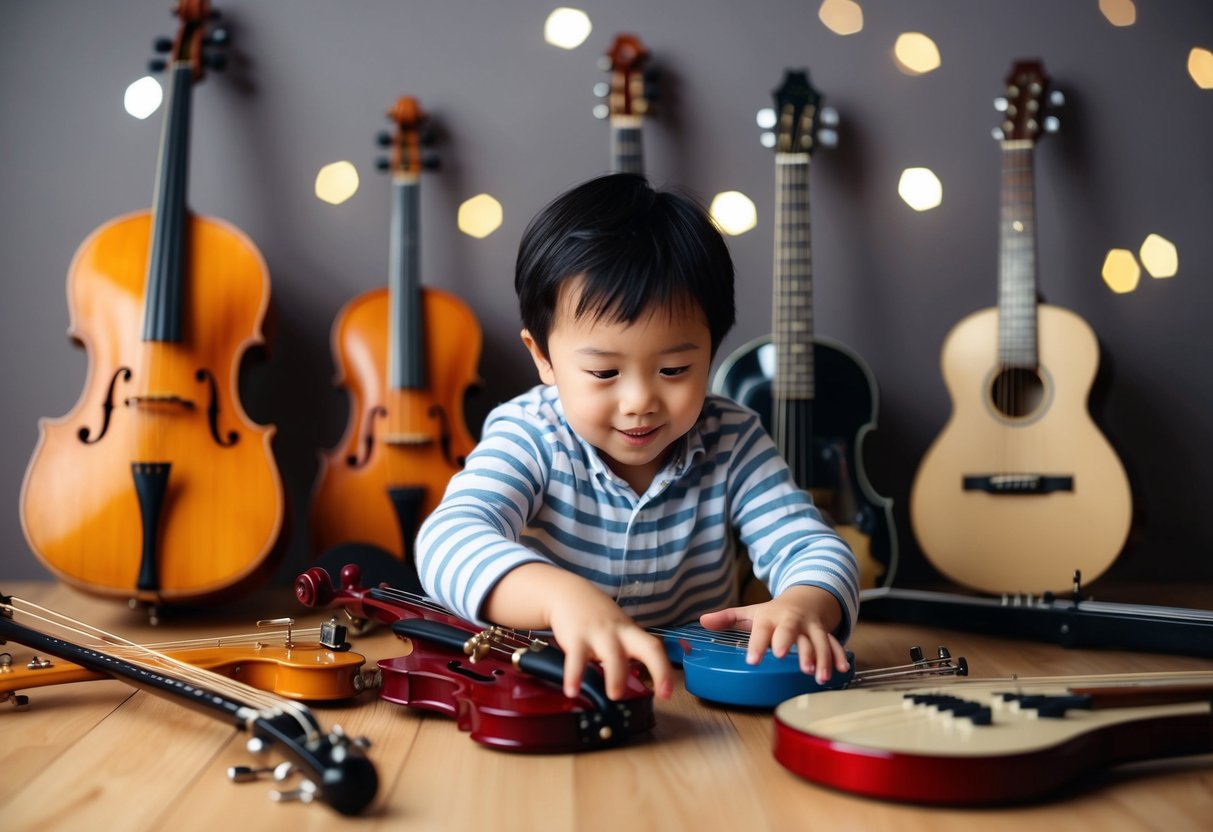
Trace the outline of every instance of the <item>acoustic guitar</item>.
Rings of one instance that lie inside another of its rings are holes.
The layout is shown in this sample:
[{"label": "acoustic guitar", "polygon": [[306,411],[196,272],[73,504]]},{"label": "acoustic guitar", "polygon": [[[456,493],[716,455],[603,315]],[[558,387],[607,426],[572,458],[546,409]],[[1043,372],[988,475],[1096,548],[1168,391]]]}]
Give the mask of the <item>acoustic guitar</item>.
[{"label": "acoustic guitar", "polygon": [[1089,581],[1101,575],[1121,553],[1131,526],[1131,492],[1123,465],[1090,416],[1087,403],[1099,360],[1099,345],[1091,328],[1074,312],[1037,301],[1033,154],[1037,140],[1054,122],[1047,109],[1058,99],[1049,92],[1049,82],[1039,61],[1016,62],[1008,77],[1003,121],[998,130],[1002,161],[998,306],[971,314],[950,330],[942,349],[942,371],[953,407],[949,420],[920,463],[911,488],[911,524],[926,558],[948,578],[973,589],[993,593],[1067,589],[1064,577],[1078,570]]},{"label": "acoustic guitar", "polygon": [[1202,754],[1213,752],[1213,672],[955,680],[925,686],[913,685],[816,693],[787,700],[775,710],[774,758],[794,773],[813,782],[865,796],[936,805],[983,805],[1013,803],[1046,797],[1087,774],[1134,761]]},{"label": "acoustic guitar", "polygon": [[610,81],[597,84],[595,92],[608,100],[595,108],[595,116],[609,119],[611,135],[610,144],[610,171],[620,173],[645,174],[643,146],[643,121],[645,116],[651,113],[657,94],[656,72],[649,64],[651,54],[635,34],[620,33],[601,59],[601,64],[610,74]]},{"label": "acoustic guitar", "polygon": [[714,390],[756,410],[792,470],[796,483],[808,490],[859,561],[861,588],[890,584],[896,572],[898,550],[891,499],[878,495],[868,478],[863,462],[865,440],[876,428],[878,389],[872,369],[852,350],[840,342],[814,334],[809,201],[810,161],[823,136],[833,142],[836,115],[821,106],[822,96],[810,83],[806,71],[789,71],[774,94],[777,116],[775,151],[776,202],[773,332],[741,347],[723,361],[713,382]]}]

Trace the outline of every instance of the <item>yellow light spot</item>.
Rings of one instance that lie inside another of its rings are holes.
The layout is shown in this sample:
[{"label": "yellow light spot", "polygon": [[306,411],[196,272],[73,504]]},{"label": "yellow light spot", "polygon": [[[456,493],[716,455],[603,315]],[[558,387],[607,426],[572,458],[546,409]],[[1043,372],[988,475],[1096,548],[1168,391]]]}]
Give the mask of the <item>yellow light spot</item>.
[{"label": "yellow light spot", "polygon": [[476,238],[485,238],[500,227],[503,219],[503,210],[500,202],[487,193],[482,193],[468,199],[460,205],[457,215],[457,225],[463,233]]},{"label": "yellow light spot", "polygon": [[1140,269],[1132,253],[1125,249],[1113,249],[1108,252],[1104,262],[1101,274],[1105,282],[1114,293],[1125,293],[1133,291],[1137,287],[1140,277]]},{"label": "yellow light spot", "polygon": [[1198,86],[1203,89],[1213,89],[1213,52],[1203,48],[1193,48],[1189,54],[1188,69],[1190,75]]},{"label": "yellow light spot", "polygon": [[591,21],[585,12],[574,8],[560,7],[551,12],[545,22],[544,39],[548,44],[566,49],[573,49],[581,45],[588,37],[592,29]]},{"label": "yellow light spot", "polygon": [[857,33],[863,29],[863,12],[859,4],[853,0],[824,0],[819,10],[818,17],[825,26],[836,34],[844,36]]},{"label": "yellow light spot", "polygon": [[942,201],[942,183],[934,173],[928,168],[919,167],[905,169],[900,178],[898,186],[898,193],[905,202],[916,211],[926,211],[939,206]]},{"label": "yellow light spot", "polygon": [[131,115],[139,119],[145,119],[157,110],[162,103],[163,95],[161,86],[157,80],[150,76],[145,76],[129,85],[124,94],[124,108]]},{"label": "yellow light spot", "polygon": [[1178,259],[1177,248],[1172,242],[1157,234],[1150,234],[1143,243],[1139,251],[1139,257],[1147,272],[1154,278],[1166,278],[1173,277],[1178,272]]},{"label": "yellow light spot", "polygon": [[896,64],[903,73],[910,75],[921,75],[936,69],[942,64],[938,48],[932,39],[921,33],[912,32],[901,34],[896,41],[893,52]]},{"label": "yellow light spot", "polygon": [[333,205],[340,204],[352,197],[359,187],[359,177],[356,169],[351,162],[342,160],[323,166],[318,173],[315,182],[315,193],[318,198]]},{"label": "yellow light spot", "polygon": [[717,194],[711,202],[709,209],[710,215],[720,229],[728,235],[736,236],[744,233],[756,227],[756,209],[754,203],[743,193],[736,191],[725,191]]},{"label": "yellow light spot", "polygon": [[1116,27],[1126,27],[1135,24],[1136,10],[1133,0],[1100,0],[1099,5],[1100,10],[1108,21]]}]

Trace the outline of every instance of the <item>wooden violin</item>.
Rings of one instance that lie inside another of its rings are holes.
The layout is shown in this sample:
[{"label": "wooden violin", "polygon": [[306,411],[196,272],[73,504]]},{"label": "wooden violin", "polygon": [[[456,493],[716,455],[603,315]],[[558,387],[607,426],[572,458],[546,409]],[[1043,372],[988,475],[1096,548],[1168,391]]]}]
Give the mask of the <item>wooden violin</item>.
[{"label": "wooden violin", "polygon": [[1089,773],[1127,762],[1213,752],[1213,672],[957,680],[947,684],[829,692],[793,698],[775,709],[774,757],[789,770],[813,782],[870,797],[939,805],[976,805],[1020,802],[1045,796]]},{"label": "wooden violin", "polygon": [[[114,677],[136,688],[179,703],[230,724],[249,735],[249,750],[276,751],[291,764],[288,768],[274,767],[275,776],[297,772],[304,778],[297,789],[275,793],[277,800],[323,801],[345,816],[359,814],[374,800],[379,782],[374,765],[363,753],[364,742],[351,739],[336,726],[326,733],[308,708],[301,703],[278,697],[228,677],[177,661],[168,656],[22,599],[0,595],[0,641],[11,640],[48,655],[55,656],[98,674]],[[229,778],[237,783],[253,779],[266,767],[240,767],[229,769]],[[90,644],[83,645],[45,630],[89,638]]]},{"label": "wooden violin", "polygon": [[[400,97],[389,116],[396,126],[395,134],[381,136],[391,147],[392,198],[388,285],[354,298],[340,311],[332,328],[331,345],[338,372],[337,384],[348,389],[351,405],[346,431],[336,447],[323,455],[310,511],[312,547],[322,555],[335,547],[355,543],[370,546],[412,566],[412,545],[419,523],[436,507],[451,479],[475,444],[464,423],[463,396],[476,380],[482,335],[478,322],[465,304],[449,293],[420,285],[420,184],[422,168],[431,166],[435,158],[421,152],[428,135],[426,116],[414,97]],[[345,565],[339,552],[321,561],[335,569]]]},{"label": "wooden violin", "polygon": [[19,503],[23,530],[32,550],[55,575],[80,590],[154,605],[217,601],[252,586],[272,568],[284,515],[283,489],[270,445],[275,429],[250,422],[238,399],[238,372],[245,351],[263,341],[261,326],[269,300],[268,273],[260,253],[243,233],[222,221],[192,214],[186,203],[191,87],[220,56],[210,51],[227,40],[209,28],[213,18],[208,0],[179,0],[180,28],[171,48],[168,94],[152,210],[120,217],[98,228],[77,250],[67,277],[72,339],[83,345],[90,359],[82,397],[64,418],[40,421],[40,438],[27,469]]},{"label": "wooden violin", "polygon": [[563,752],[595,749],[616,745],[653,728],[652,692],[643,684],[635,665],[628,677],[625,695],[616,701],[607,698],[602,673],[596,665],[587,666],[578,697],[566,697],[562,690],[564,654],[549,644],[526,633],[498,627],[482,628],[459,618],[424,597],[385,586],[367,589],[360,586],[360,568],[348,565],[341,571],[341,587],[334,587],[326,570],[314,566],[295,581],[296,597],[308,608],[342,606],[353,617],[386,624],[412,647],[407,655],[378,662],[382,675],[381,698],[407,706],[454,716],[460,729],[469,732],[473,741],[495,748],[514,751]]},{"label": "wooden violin", "polygon": [[[316,628],[294,629],[292,619],[258,621],[259,626],[286,628],[242,634],[138,645],[136,649],[110,648],[117,655],[138,654],[147,649],[161,653],[173,660],[213,672],[289,699],[304,701],[334,701],[352,698],[364,689],[365,681],[360,672],[366,658],[352,651],[345,639],[345,627],[333,621]],[[102,679],[109,677],[70,662],[55,662],[35,656],[24,666],[13,665],[11,654],[0,654],[0,702],[8,701],[20,708],[28,706],[28,697],[17,692],[30,688]]]},{"label": "wooden violin", "polygon": [[778,657],[768,648],[758,663],[752,666],[745,661],[750,633],[743,631],[713,631],[694,624],[675,628],[655,628],[648,631],[661,639],[670,662],[683,668],[687,691],[702,699],[724,705],[763,708],[771,708],[793,697],[806,694],[929,676],[963,676],[968,674],[968,663],[962,656],[953,661],[946,647],[939,647],[937,658],[927,658],[917,646],[910,650],[910,663],[893,667],[855,671],[854,656],[848,651],[850,666],[844,674],[836,671],[823,684],[801,670],[795,645],[784,657]]}]

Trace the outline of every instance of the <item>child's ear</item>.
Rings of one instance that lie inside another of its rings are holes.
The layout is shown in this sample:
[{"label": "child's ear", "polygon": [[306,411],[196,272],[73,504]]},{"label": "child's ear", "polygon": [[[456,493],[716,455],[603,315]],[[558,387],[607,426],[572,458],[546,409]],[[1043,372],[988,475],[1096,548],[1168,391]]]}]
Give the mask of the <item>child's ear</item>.
[{"label": "child's ear", "polygon": [[539,347],[527,328],[523,329],[520,334],[522,340],[531,355],[541,380],[545,384],[551,385],[555,384],[555,376],[550,361]]}]

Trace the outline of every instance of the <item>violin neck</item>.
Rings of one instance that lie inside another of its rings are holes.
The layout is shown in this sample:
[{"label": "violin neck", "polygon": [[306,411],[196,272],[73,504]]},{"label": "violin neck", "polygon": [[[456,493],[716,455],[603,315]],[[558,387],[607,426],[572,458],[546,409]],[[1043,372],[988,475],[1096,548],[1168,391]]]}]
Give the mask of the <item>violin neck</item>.
[{"label": "violin neck", "polygon": [[182,314],[183,276],[186,244],[187,196],[192,74],[189,62],[175,62],[170,69],[170,88],[162,130],[154,197],[152,237],[148,263],[147,284],[142,335],[143,340],[178,343],[182,341]]},{"label": "violin neck", "polygon": [[395,390],[418,390],[426,387],[422,304],[419,271],[419,177],[413,173],[397,173],[393,179],[389,263],[389,332],[388,387]]}]

